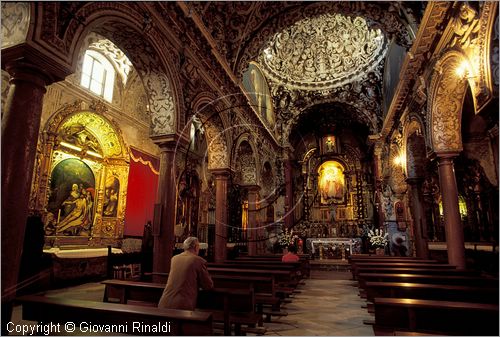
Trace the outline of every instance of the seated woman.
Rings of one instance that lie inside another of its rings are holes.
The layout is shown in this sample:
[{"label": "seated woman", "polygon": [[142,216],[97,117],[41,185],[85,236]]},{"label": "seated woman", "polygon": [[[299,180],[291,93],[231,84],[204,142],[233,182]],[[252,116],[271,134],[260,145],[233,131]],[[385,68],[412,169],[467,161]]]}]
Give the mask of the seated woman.
[{"label": "seated woman", "polygon": [[295,245],[289,245],[287,254],[283,255],[282,260],[282,262],[298,262],[300,259],[298,255],[296,254],[297,252]]}]

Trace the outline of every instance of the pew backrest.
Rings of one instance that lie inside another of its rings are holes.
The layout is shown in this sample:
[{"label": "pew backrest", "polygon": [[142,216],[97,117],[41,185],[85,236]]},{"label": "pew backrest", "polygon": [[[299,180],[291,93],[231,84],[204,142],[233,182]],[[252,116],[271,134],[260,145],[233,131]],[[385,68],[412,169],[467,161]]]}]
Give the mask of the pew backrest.
[{"label": "pew backrest", "polygon": [[[78,327],[86,327],[90,324],[101,327],[110,326],[123,331],[110,331],[134,335],[152,334],[157,335],[213,335],[212,313],[139,306],[79,300],[63,298],[56,298],[33,295],[29,295],[16,299],[22,306],[22,319],[48,323],[63,323],[72,322]],[[60,331],[64,334],[69,331]]]}]

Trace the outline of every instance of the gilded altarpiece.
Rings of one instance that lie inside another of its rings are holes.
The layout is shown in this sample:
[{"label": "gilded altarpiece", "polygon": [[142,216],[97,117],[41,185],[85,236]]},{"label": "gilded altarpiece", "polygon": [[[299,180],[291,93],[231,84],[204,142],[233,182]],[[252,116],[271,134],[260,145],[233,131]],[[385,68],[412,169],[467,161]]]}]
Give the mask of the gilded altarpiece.
[{"label": "gilded altarpiece", "polygon": [[47,123],[41,139],[35,168],[30,205],[32,211],[41,214],[45,227],[46,245],[53,246],[77,245],[99,246],[117,243],[123,236],[129,167],[127,150],[118,127],[102,115],[107,110],[102,105],[94,104],[86,109],[82,102],[77,101],[72,104],[67,105],[55,114]]}]

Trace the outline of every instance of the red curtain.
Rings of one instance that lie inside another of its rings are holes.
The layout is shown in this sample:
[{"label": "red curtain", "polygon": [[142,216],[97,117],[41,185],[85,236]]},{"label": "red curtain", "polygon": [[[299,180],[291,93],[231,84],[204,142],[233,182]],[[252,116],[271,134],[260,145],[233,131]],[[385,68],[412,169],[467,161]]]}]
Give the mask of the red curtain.
[{"label": "red curtain", "polygon": [[159,175],[159,159],[155,157],[142,152],[134,148],[130,148],[130,167],[128,180],[127,201],[125,215],[125,220],[124,235],[135,236],[143,236],[144,225],[149,221],[153,222],[154,206],[156,199],[157,187]]}]

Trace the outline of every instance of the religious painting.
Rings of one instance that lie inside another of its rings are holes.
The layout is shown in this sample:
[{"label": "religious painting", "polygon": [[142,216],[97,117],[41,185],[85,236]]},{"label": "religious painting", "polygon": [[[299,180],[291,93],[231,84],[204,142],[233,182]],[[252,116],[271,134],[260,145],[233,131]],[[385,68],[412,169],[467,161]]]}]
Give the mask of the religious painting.
[{"label": "religious painting", "polygon": [[261,118],[266,121],[271,130],[275,125],[275,119],[271,97],[269,88],[265,77],[259,67],[255,62],[250,62],[248,69],[243,75],[243,85],[251,99],[251,103]]},{"label": "religious painting", "polygon": [[95,178],[93,173],[89,166],[79,159],[75,158],[70,158],[62,161],[55,166],[51,175],[50,194],[47,208],[49,214],[47,218],[56,220],[49,223],[53,228],[46,228],[46,235],[90,236],[94,216],[95,184]]},{"label": "religious painting", "polygon": [[318,172],[319,177],[318,180],[318,186],[321,198],[321,203],[325,204],[336,203],[343,203],[345,199],[345,181],[344,168],[339,162],[335,161],[326,161],[319,167]]},{"label": "religious painting", "polygon": [[336,154],[341,152],[339,142],[336,136],[332,135],[328,135],[326,136],[321,138],[321,153],[322,155],[331,154]]},{"label": "religious painting", "polygon": [[118,178],[118,174],[115,172],[111,172],[107,177],[105,181],[105,188],[103,208],[103,217],[117,217],[118,202],[120,189],[120,182]]}]

